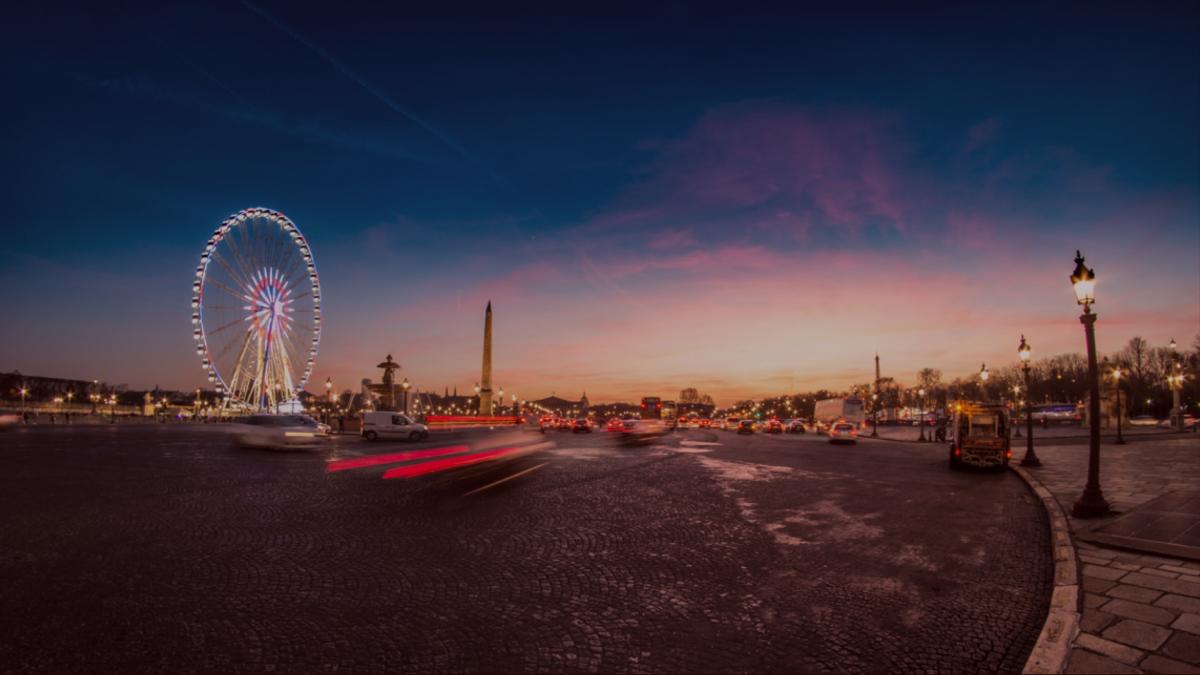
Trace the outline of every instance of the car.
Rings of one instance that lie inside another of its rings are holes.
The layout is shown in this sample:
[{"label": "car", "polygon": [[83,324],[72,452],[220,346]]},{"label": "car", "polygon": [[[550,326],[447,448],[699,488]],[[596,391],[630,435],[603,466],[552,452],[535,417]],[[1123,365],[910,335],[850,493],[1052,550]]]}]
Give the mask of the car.
[{"label": "car", "polygon": [[21,416],[16,414],[0,414],[0,430],[15,428],[21,421]]},{"label": "car", "polygon": [[712,420],[708,418],[702,418],[698,420],[698,428],[705,429],[711,428],[712,424]]},{"label": "car", "polygon": [[686,429],[689,425],[689,419],[685,417],[679,417],[676,421],[677,428],[682,429]]},{"label": "car", "polygon": [[618,418],[613,418],[607,421],[606,430],[610,432],[618,432],[623,430],[624,426],[622,420]]},{"label": "car", "polygon": [[728,417],[723,423],[721,428],[725,430],[736,431],[738,428],[739,418],[735,417]]},{"label": "car", "polygon": [[367,441],[375,441],[382,437],[390,436],[415,441],[423,440],[429,438],[429,431],[427,426],[416,422],[404,414],[388,411],[369,411],[364,413],[361,434]]},{"label": "car", "polygon": [[778,434],[783,433],[783,425],[778,419],[771,419],[765,423],[763,431],[769,434]]},{"label": "car", "polygon": [[310,417],[302,415],[257,414],[241,419],[235,426],[233,432],[237,442],[240,446],[273,449],[304,449],[321,447],[326,439],[326,434],[322,433],[318,423]]},{"label": "car", "polygon": [[591,433],[592,430],[590,422],[585,418],[578,418],[573,422],[572,431],[575,433],[583,432],[584,433]]},{"label": "car", "polygon": [[[1184,429],[1191,429],[1195,427],[1197,423],[1197,419],[1192,415],[1186,413],[1183,417],[1183,425]],[[1174,428],[1174,420],[1169,418],[1158,422],[1158,426],[1164,428]]]},{"label": "car", "polygon": [[558,419],[557,426],[557,430],[561,432],[562,431],[573,431],[574,427],[574,424],[572,420],[566,418]]},{"label": "car", "polygon": [[784,429],[789,433],[798,433],[803,434],[807,431],[804,424],[801,420],[791,420]]},{"label": "car", "polygon": [[668,433],[669,429],[667,424],[659,420],[651,419],[644,420],[626,420],[622,423],[624,427],[620,436],[620,442],[624,445],[642,445],[652,443]]},{"label": "car", "polygon": [[830,443],[836,444],[843,443],[856,444],[857,432],[855,425],[844,421],[831,424],[828,434]]},{"label": "car", "polygon": [[1138,415],[1130,418],[1128,425],[1134,427],[1150,427],[1158,425],[1159,421],[1156,417],[1149,415]]},{"label": "car", "polygon": [[539,421],[539,429],[544,433],[548,430],[554,430],[557,426],[557,421],[551,416],[542,416]]},{"label": "car", "polygon": [[738,422],[736,430],[738,434],[753,434],[755,431],[755,424],[753,420],[746,419]]}]

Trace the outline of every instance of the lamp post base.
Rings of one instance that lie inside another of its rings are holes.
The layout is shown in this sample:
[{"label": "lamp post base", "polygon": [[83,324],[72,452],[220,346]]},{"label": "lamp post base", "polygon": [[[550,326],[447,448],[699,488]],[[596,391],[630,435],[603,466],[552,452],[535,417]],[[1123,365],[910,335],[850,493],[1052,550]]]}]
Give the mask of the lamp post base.
[{"label": "lamp post base", "polygon": [[1072,508],[1071,515],[1077,518],[1092,518],[1106,516],[1112,513],[1111,507],[1104,498],[1098,488],[1094,490],[1086,488],[1084,492],[1074,504]]},{"label": "lamp post base", "polygon": [[1028,453],[1028,451],[1020,462],[1020,465],[1026,467],[1040,467],[1042,464],[1036,454]]}]

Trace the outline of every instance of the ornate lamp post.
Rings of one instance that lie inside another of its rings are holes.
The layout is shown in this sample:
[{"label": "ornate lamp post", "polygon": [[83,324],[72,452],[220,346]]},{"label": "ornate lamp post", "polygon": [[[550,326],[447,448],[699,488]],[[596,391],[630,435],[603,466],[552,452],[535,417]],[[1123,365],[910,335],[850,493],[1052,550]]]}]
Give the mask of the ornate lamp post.
[{"label": "ornate lamp post", "polygon": [[1018,350],[1026,391],[1025,415],[1027,444],[1025,455],[1019,464],[1028,467],[1039,467],[1041,463],[1034,450],[1032,417],[1031,410],[1032,399],[1030,387],[1030,371],[1031,347],[1022,335]]},{"label": "ornate lamp post", "polygon": [[331,421],[333,401],[333,396],[332,391],[333,385],[331,376],[327,376],[325,386],[327,393],[326,420],[326,425]]},{"label": "ornate lamp post", "polygon": [[873,410],[872,421],[872,430],[871,437],[874,438],[878,437],[877,430],[878,406],[878,393],[872,393],[872,406]]},{"label": "ornate lamp post", "polygon": [[[504,398],[504,391],[502,386],[498,386],[498,398],[499,406],[502,407]],[[500,411],[495,411],[496,414]]]},{"label": "ornate lamp post", "polygon": [[1180,400],[1183,381],[1180,362],[1178,356],[1178,346],[1173,337],[1169,344],[1172,351],[1172,357],[1174,372],[1167,377],[1172,393],[1172,410],[1170,415],[1171,425],[1178,431],[1183,431],[1183,413]]},{"label": "ornate lamp post", "polygon": [[1102,494],[1099,481],[1100,445],[1100,396],[1099,377],[1096,354],[1094,325],[1098,315],[1091,312],[1090,305],[1094,303],[1095,277],[1094,271],[1085,266],[1083,257],[1078,250],[1075,259],[1076,266],[1070,277],[1079,304],[1084,308],[1080,320],[1084,326],[1087,351],[1090,398],[1088,415],[1090,428],[1089,443],[1088,481],[1083,492],[1072,508],[1072,515],[1081,518],[1104,516],[1112,511]]},{"label": "ornate lamp post", "polygon": [[[1014,411],[1014,416],[1019,418],[1021,385],[1015,383],[1012,387],[1013,394],[1012,403],[1012,407]],[[1019,422],[1013,424],[1014,436],[1020,438],[1022,435]]]},{"label": "ornate lamp post", "polygon": [[401,388],[403,396],[403,410],[407,415],[408,411],[408,393],[412,385],[405,376],[401,384]]},{"label": "ornate lamp post", "polygon": [[1114,443],[1120,445],[1125,443],[1122,434],[1122,416],[1121,397],[1120,380],[1123,374],[1122,370],[1119,365],[1113,367],[1112,375],[1116,392],[1116,399],[1117,433],[1117,437]]},{"label": "ornate lamp post", "polygon": [[482,411],[482,406],[480,398],[481,387],[477,381],[474,387],[475,394],[477,399],[476,402],[476,416],[481,415]]},{"label": "ornate lamp post", "polygon": [[924,398],[927,391],[923,388],[918,389],[918,423],[920,431],[918,442],[926,442],[924,431],[925,422],[924,419]]},{"label": "ornate lamp post", "polygon": [[979,375],[981,382],[981,398],[983,402],[987,402],[987,394],[986,385],[990,377],[990,373],[987,368],[985,362],[981,367]]}]

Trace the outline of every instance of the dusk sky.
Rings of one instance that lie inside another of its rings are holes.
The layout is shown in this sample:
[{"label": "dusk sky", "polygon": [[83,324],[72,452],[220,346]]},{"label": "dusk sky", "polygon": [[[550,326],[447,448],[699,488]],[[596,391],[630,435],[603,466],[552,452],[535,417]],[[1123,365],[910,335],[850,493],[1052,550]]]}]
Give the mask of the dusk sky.
[{"label": "dusk sky", "polygon": [[911,382],[920,367],[940,368],[948,378],[1013,363],[1022,332],[1040,357],[1085,349],[1069,278],[1076,248],[1096,270],[1099,350],[1113,352],[1135,334],[1161,346],[1173,337],[1188,345],[1200,330],[1200,13],[1195,3],[1043,4],[750,5],[642,4],[457,6],[438,14],[402,3],[299,5],[263,2],[41,4],[7,8],[2,44],[5,103],[0,112],[4,248],[0,249],[0,370],[182,389],[208,384],[191,340],[191,280],[204,243],[225,216],[259,205],[286,212],[310,240],[321,277],[326,321],[310,391],[332,376],[339,389],[355,386],[389,352],[417,388],[469,390],[479,378],[484,305],[495,306],[494,382],[526,398],[588,394],[593,401],[673,395],[691,385],[722,402],[871,381],[876,350],[886,375]]}]

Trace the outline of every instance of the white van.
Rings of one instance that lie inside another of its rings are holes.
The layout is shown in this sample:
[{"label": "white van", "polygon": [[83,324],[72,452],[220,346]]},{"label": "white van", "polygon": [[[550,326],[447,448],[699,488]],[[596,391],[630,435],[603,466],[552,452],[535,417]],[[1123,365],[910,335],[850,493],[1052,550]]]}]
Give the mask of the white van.
[{"label": "white van", "polygon": [[362,436],[368,440],[373,441],[381,437],[392,436],[406,438],[413,441],[423,440],[429,436],[428,427],[423,424],[416,423],[404,414],[386,411],[363,412]]}]

